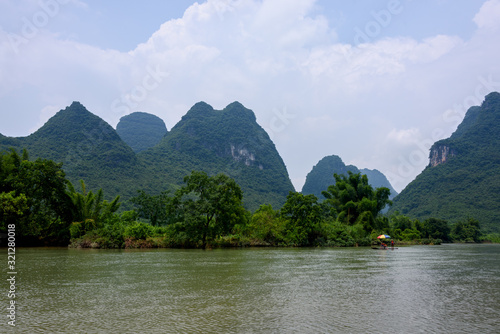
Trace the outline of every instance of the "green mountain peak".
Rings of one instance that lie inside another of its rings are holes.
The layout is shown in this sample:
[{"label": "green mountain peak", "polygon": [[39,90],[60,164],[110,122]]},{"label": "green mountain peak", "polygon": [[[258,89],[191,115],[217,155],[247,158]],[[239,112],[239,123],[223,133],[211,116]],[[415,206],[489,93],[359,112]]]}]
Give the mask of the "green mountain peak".
[{"label": "green mountain peak", "polygon": [[38,157],[63,163],[63,168],[68,178],[73,184],[77,184],[80,179],[84,179],[90,189],[116,189],[116,182],[126,182],[137,177],[135,168],[138,162],[134,153],[130,147],[124,143],[114,129],[107,123],[99,117],[91,113],[80,102],[73,102],[70,106],[58,112],[45,123],[42,127],[32,134],[26,137],[0,139],[0,150],[13,148],[19,151],[27,149],[32,160]]},{"label": "green mountain peak", "polygon": [[391,211],[397,211],[415,218],[423,219],[431,217],[455,221],[462,220],[468,217],[472,217],[478,220],[484,226],[486,231],[500,231],[500,213],[498,209],[500,205],[500,134],[500,94],[495,92],[487,95],[480,107],[471,107],[455,132],[448,138],[437,142],[431,147],[428,167],[395,198]]},{"label": "green mountain peak", "polygon": [[214,110],[212,106],[202,101],[193,105],[186,114],[182,117],[181,122],[187,120],[195,118],[199,118],[210,117],[214,115]]},{"label": "green mountain peak", "polygon": [[[256,121],[255,114],[238,102],[231,103],[222,110],[215,110],[203,101],[194,105],[171,130],[156,147],[139,154],[140,158],[151,162],[160,173],[169,176],[164,179],[165,184],[175,184],[193,170],[202,170],[210,174],[225,173],[235,179],[245,192],[244,202],[250,209],[255,209],[261,204],[267,203],[277,207],[283,204],[289,191],[293,190],[285,165],[274,145],[267,134]],[[175,168],[172,168],[172,161],[176,161]]]},{"label": "green mountain peak", "polygon": [[[105,121],[90,112],[80,102],[74,102],[68,107],[60,111],[35,133],[27,137],[15,138],[0,137],[0,149],[14,148],[19,151],[26,147],[31,158],[41,157],[63,163],[63,168],[69,180],[75,185],[82,178],[90,190],[102,189],[111,199],[120,194],[125,201],[141,190],[154,194],[167,190],[174,190],[183,184],[183,178],[194,170],[203,171],[210,175],[223,173],[235,179],[244,192],[244,202],[248,209],[255,210],[262,204],[271,204],[278,209],[284,202],[289,192],[294,190],[284,163],[268,135],[256,121],[255,114],[238,102],[233,102],[222,110],[215,110],[205,102],[196,103],[168,133],[162,120],[155,116],[139,112],[122,117],[116,131]],[[152,133],[157,130],[160,135],[152,139]]]},{"label": "green mountain peak", "polygon": [[135,112],[133,113],[122,117],[117,125],[116,130],[119,135],[125,143],[126,143],[137,153],[157,145],[168,132],[163,120],[156,116],[145,112]]}]

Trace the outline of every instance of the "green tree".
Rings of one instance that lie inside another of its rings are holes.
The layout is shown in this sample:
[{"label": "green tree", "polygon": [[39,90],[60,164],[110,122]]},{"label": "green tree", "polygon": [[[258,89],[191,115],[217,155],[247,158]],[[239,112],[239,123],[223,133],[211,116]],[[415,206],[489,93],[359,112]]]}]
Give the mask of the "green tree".
[{"label": "green tree", "polygon": [[9,214],[12,218],[12,209],[16,210],[16,231],[21,239],[28,243],[37,242],[41,240],[63,243],[69,239],[68,223],[72,214],[71,201],[66,191],[68,183],[61,165],[50,160],[40,159],[30,161],[26,150],[21,156],[13,149],[9,153],[5,152],[0,155],[0,193],[3,193],[2,200],[5,204],[9,203],[9,213],[6,212],[7,206],[3,210],[3,215]]},{"label": "green tree", "polygon": [[109,202],[103,199],[103,192],[100,188],[96,194],[91,191],[86,191],[86,186],[83,180],[80,180],[81,189],[81,193],[75,191],[73,186],[70,182],[68,186],[69,190],[68,193],[71,199],[73,206],[73,213],[72,220],[73,224],[71,232],[72,237],[76,237],[96,228],[102,227],[103,223],[113,215],[120,208],[119,195],[113,201]]},{"label": "green tree", "polygon": [[447,221],[440,219],[433,218],[429,218],[424,221],[421,225],[420,231],[423,237],[433,239],[440,239],[446,242],[451,241],[450,236],[450,228],[448,225]]},{"label": "green tree", "polygon": [[20,196],[15,196],[15,191],[12,191],[8,193],[4,192],[0,193],[0,229],[6,229],[8,224],[16,223],[20,219],[22,218],[25,213],[28,209],[26,196],[23,194],[18,195]]},{"label": "green tree", "polygon": [[418,240],[421,239],[421,233],[416,229],[406,228],[405,230],[401,232],[400,236],[402,240],[410,241],[414,240]]},{"label": "green tree", "polygon": [[259,209],[255,211],[250,220],[248,228],[250,232],[251,237],[268,243],[272,245],[277,245],[283,238],[282,234],[284,229],[283,218],[282,220],[280,216],[280,212],[273,209],[271,205],[261,205]]},{"label": "green tree", "polygon": [[126,227],[124,231],[123,236],[126,238],[142,239],[146,240],[145,239],[153,234],[153,227],[150,225],[146,223],[142,222],[134,222]]},{"label": "green tree", "polygon": [[231,232],[235,224],[240,224],[244,221],[245,215],[245,210],[242,204],[242,200],[243,194],[238,184],[232,179],[224,174],[220,174],[210,177],[204,172],[193,171],[190,175],[183,178],[186,185],[178,190],[174,199],[173,203],[183,220],[182,224],[186,233],[194,243],[200,244],[201,248],[206,248],[209,241],[213,240],[215,237],[225,235]]},{"label": "green tree", "polygon": [[450,237],[455,241],[476,242],[480,242],[481,235],[480,224],[476,219],[469,217],[467,220],[458,222],[451,228]]},{"label": "green tree", "polygon": [[286,229],[286,239],[292,243],[299,246],[308,245],[312,245],[313,242],[316,236],[316,232],[318,229],[318,225],[321,219],[321,209],[317,202],[317,198],[314,194],[306,195],[296,192],[290,192],[284,205],[281,210],[281,216],[287,220]]},{"label": "green tree", "polygon": [[402,232],[406,229],[411,229],[415,226],[414,225],[412,221],[409,217],[399,214],[399,212],[395,212],[393,215],[392,213],[390,217],[391,227],[394,229],[400,229]]},{"label": "green tree", "polygon": [[337,219],[350,225],[361,224],[365,227],[365,230],[370,231],[380,225],[385,225],[385,222],[378,222],[376,219],[382,209],[387,205],[391,205],[393,203],[388,199],[391,191],[387,188],[383,187],[373,190],[372,186],[368,183],[368,179],[366,175],[356,174],[348,171],[348,175],[342,175],[334,174],[335,184],[329,186],[327,190],[322,193],[326,199],[325,204],[331,206],[338,214]]},{"label": "green tree", "polygon": [[147,194],[144,190],[138,191],[139,195],[131,199],[131,202],[136,205],[139,217],[146,219],[150,221],[151,225],[156,226],[167,224],[169,216],[167,213],[167,208],[170,202],[170,199],[167,191],[161,192],[159,195],[155,196]]}]

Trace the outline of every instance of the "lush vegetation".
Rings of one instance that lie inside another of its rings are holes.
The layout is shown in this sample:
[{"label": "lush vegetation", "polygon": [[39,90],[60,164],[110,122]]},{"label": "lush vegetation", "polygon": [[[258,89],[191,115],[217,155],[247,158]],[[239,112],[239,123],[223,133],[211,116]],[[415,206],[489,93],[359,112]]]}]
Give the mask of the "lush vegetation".
[{"label": "lush vegetation", "polygon": [[[181,247],[198,248],[252,246],[367,246],[376,243],[378,234],[390,234],[400,243],[435,243],[455,241],[478,242],[484,239],[481,234],[479,222],[471,217],[450,226],[447,221],[431,218],[423,221],[413,220],[397,213],[387,217],[380,213],[383,207],[389,203],[389,188],[373,189],[365,175],[350,173],[346,175],[334,175],[336,182],[324,191],[325,200],[320,202],[315,195],[289,192],[284,205],[276,211],[270,204],[262,205],[252,213],[243,206],[243,191],[235,180],[225,174],[209,175],[204,172],[194,171],[184,178],[184,184],[174,192],[165,191],[156,196],[139,190],[132,201],[135,209],[119,212],[120,197],[107,201],[101,189],[96,192],[87,189],[86,183],[82,180],[76,188],[67,180],[61,165],[49,160],[37,159],[31,162],[26,151],[21,155],[14,150],[0,154],[0,232],[5,231],[8,224],[15,224],[19,245],[71,245],[75,247],[116,248],[159,247]],[[496,242],[498,235],[490,235],[491,240]]]},{"label": "lush vegetation", "polygon": [[117,125],[116,130],[123,141],[131,147],[133,151],[137,153],[157,145],[167,133],[167,129],[164,122],[157,116],[142,112],[136,112],[122,117]]},{"label": "lush vegetation", "polygon": [[500,210],[498,210],[500,201],[500,136],[500,93],[490,93],[480,107],[474,107],[470,108],[464,120],[450,138],[436,142],[431,150],[431,155],[444,146],[454,153],[454,157],[449,155],[445,162],[434,167],[429,166],[394,199],[394,204],[390,212],[398,211],[406,215],[420,219],[426,219],[433,216],[452,221],[458,221],[468,216],[474,217],[480,221],[484,231],[491,233],[500,233]]},{"label": "lush vegetation", "polygon": [[[193,106],[177,125],[160,140],[155,146],[136,154],[122,139],[114,129],[79,103],[75,101],[71,106],[57,113],[41,128],[30,136],[18,138],[0,137],[0,151],[14,148],[20,153],[26,147],[31,156],[61,162],[67,178],[75,185],[82,179],[86,181],[86,188],[95,192],[102,188],[106,200],[111,200],[119,194],[123,200],[122,209],[131,209],[135,206],[128,200],[136,196],[137,189],[141,189],[152,196],[157,196],[166,191],[174,192],[183,185],[183,178],[193,170],[203,171],[211,175],[222,172],[235,180],[244,192],[244,206],[251,211],[257,209],[262,202],[281,207],[286,200],[286,196],[293,188],[284,163],[266,132],[257,124],[254,113],[235,101],[220,112],[202,101]],[[157,122],[149,120],[149,128],[144,124],[145,118],[156,117],[142,113],[135,113],[121,119],[119,132],[129,143],[142,141],[145,129],[152,134],[151,126],[161,132]],[[144,145],[153,145],[152,141]]]},{"label": "lush vegetation", "polygon": [[157,146],[138,154],[138,158],[145,162],[145,174],[156,176],[153,182],[148,182],[148,191],[156,194],[168,189],[173,191],[180,186],[184,176],[195,170],[200,170],[212,175],[223,172],[235,180],[240,186],[244,193],[244,204],[247,209],[256,210],[262,202],[271,204],[276,207],[281,207],[285,201],[288,192],[294,190],[284,163],[267,133],[257,123],[253,112],[237,102],[232,103],[223,110],[219,111],[215,110],[209,105],[203,102],[199,102],[193,106],[171,130]]},{"label": "lush vegetation", "polygon": [[84,106],[77,102],[73,102],[71,106],[59,112],[54,116],[38,130],[29,136],[18,138],[0,138],[0,149],[9,151],[12,147],[20,154],[25,147],[28,151],[32,159],[41,158],[61,163],[67,179],[76,185],[83,179],[86,184],[86,188],[95,192],[102,188],[107,200],[111,200],[119,194],[125,199],[134,196],[144,178],[140,162],[130,147],[123,142],[114,129],[100,118],[87,111]]},{"label": "lush vegetation", "polygon": [[[9,154],[2,155],[0,166],[0,215],[1,229],[5,231],[8,224],[16,224],[16,233],[24,238],[28,242],[44,239],[51,243],[62,241],[67,243],[69,237],[66,222],[72,219],[70,198],[66,190],[67,181],[60,165],[48,160],[38,159],[34,161],[28,161],[28,152],[24,151],[21,157],[14,151]],[[61,240],[63,234],[67,236],[66,240]]]},{"label": "lush vegetation", "polygon": [[[491,93],[481,107],[472,108],[464,121],[451,138],[437,143],[452,148],[456,154],[443,164],[428,168],[394,200],[395,206],[386,216],[380,210],[390,203],[389,189],[384,187],[374,188],[369,182],[369,177],[356,172],[334,174],[333,182],[323,182],[322,201],[314,194],[294,192],[284,165],[271,140],[255,121],[254,113],[236,102],[218,112],[205,103],[197,103],[156,146],[136,155],[109,125],[76,102],[56,115],[34,134],[23,138],[0,137],[0,233],[11,223],[15,223],[21,245],[66,245],[71,242],[74,246],[115,248],[128,247],[205,247],[258,245],[267,246],[340,246],[369,245],[376,241],[377,234],[389,234],[401,242],[414,243],[500,241],[498,231],[500,192],[498,173],[500,138],[500,93]],[[22,148],[29,147],[30,156]]]},{"label": "lush vegetation", "polygon": [[67,245],[70,239],[70,229],[79,228],[82,234],[97,227],[114,214],[119,207],[119,196],[109,203],[103,199],[102,189],[96,194],[86,192],[85,184],[81,181],[82,193],[78,193],[66,178],[61,164],[57,164],[52,161],[38,158],[34,161],[28,160],[28,154],[25,150],[21,157],[13,149],[9,154],[3,153],[0,157],[0,229],[5,230],[8,224],[15,224],[18,244],[37,245],[47,244],[54,245]]}]

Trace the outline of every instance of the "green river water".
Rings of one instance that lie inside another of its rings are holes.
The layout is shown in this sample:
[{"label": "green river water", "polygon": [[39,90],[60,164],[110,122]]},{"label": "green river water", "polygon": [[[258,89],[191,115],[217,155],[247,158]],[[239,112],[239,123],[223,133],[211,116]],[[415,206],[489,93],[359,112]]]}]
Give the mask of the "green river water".
[{"label": "green river water", "polygon": [[[405,247],[393,250],[373,250],[369,248],[259,248],[208,250],[97,250],[50,248],[17,248],[16,253],[16,327],[8,326],[8,282],[3,280],[1,333],[500,333],[500,245],[443,245]],[[4,256],[4,275],[7,279],[7,249],[1,249]]]}]

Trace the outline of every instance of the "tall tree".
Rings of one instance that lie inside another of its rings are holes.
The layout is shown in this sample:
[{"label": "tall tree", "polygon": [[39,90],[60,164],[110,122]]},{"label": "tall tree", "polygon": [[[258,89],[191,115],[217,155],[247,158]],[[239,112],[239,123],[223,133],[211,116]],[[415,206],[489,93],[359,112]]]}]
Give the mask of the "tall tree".
[{"label": "tall tree", "polygon": [[311,245],[314,240],[316,230],[321,218],[321,211],[320,207],[317,203],[317,198],[314,194],[306,195],[296,192],[290,192],[284,205],[281,210],[281,214],[283,218],[287,219],[286,232],[287,230],[287,239],[296,245],[299,246]]},{"label": "tall tree", "polygon": [[167,191],[162,192],[156,196],[147,194],[145,191],[141,190],[136,197],[132,198],[131,201],[137,207],[137,211],[140,217],[146,219],[150,221],[151,225],[156,226],[167,224],[169,220],[169,216],[167,213],[167,208],[170,203],[170,199]]},{"label": "tall tree", "polygon": [[216,237],[230,233],[235,225],[244,221],[245,214],[245,210],[242,204],[242,200],[243,194],[238,184],[232,179],[224,174],[220,174],[210,177],[204,172],[193,171],[190,175],[184,178],[185,185],[177,191],[174,201],[174,204],[182,214],[184,222],[185,231],[195,243],[199,243],[202,248],[206,248],[209,241]]},{"label": "tall tree", "polygon": [[335,184],[329,186],[327,190],[322,193],[325,198],[326,204],[332,206],[338,213],[338,220],[351,225],[359,223],[364,224],[366,231],[377,227],[376,219],[381,210],[387,205],[393,204],[389,199],[390,191],[388,188],[382,187],[374,190],[371,185],[369,185],[367,176],[359,173],[355,174],[349,171],[347,176],[343,175],[334,174]]}]

